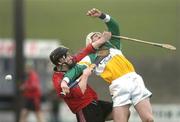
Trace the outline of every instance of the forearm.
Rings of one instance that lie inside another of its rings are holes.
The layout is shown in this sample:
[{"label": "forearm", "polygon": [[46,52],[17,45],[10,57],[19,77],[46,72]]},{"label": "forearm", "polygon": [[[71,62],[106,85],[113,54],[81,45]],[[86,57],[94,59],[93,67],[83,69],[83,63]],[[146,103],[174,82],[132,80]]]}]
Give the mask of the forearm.
[{"label": "forearm", "polygon": [[96,43],[94,44],[95,43],[91,43],[87,46],[85,47],[87,48],[85,48],[80,52],[74,56],[74,61],[77,63],[78,62],[86,56],[91,53],[95,53],[96,50],[94,49],[100,45],[98,41],[96,45]]},{"label": "forearm", "polygon": [[[107,27],[109,32],[111,32],[112,35],[120,35],[119,25],[118,24],[113,18],[106,14],[102,14],[102,17],[98,17],[104,21]],[[120,49],[121,45],[120,47],[120,39],[116,38],[114,38],[112,37],[106,45],[109,47],[114,48],[114,47],[118,49]]]},{"label": "forearm", "polygon": [[94,8],[90,10],[89,10],[86,15],[93,17],[97,17],[104,21],[105,22],[107,26],[109,31],[113,34],[119,34],[119,27],[116,21],[115,21],[107,14],[106,14],[95,8]]},{"label": "forearm", "polygon": [[83,73],[80,78],[80,82],[79,85],[81,89],[82,93],[84,93],[86,89],[89,76],[90,76],[94,67],[94,65],[89,66],[91,67],[86,68],[83,72]]},{"label": "forearm", "polygon": [[92,46],[95,47],[93,48],[97,50],[100,46],[104,44],[107,40],[105,40],[102,38],[100,38],[100,39],[92,43]]},{"label": "forearm", "polygon": [[113,35],[119,35],[120,31],[119,33],[119,25],[118,24],[110,15],[102,13],[100,17],[99,18],[105,22],[107,26],[109,32],[110,31],[112,34]]},{"label": "forearm", "polygon": [[88,76],[82,75],[81,74],[79,85],[80,88],[82,93],[84,94],[85,90],[86,92],[87,84]]}]

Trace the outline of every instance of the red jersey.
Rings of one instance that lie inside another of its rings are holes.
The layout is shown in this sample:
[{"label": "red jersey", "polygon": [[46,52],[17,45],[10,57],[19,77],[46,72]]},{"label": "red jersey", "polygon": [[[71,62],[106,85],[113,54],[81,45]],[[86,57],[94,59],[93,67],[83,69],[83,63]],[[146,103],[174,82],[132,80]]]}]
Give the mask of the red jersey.
[{"label": "red jersey", "polygon": [[37,73],[33,70],[32,70],[28,73],[27,80],[22,84],[24,88],[23,95],[24,96],[30,98],[40,97],[41,95],[40,85],[40,81]]},{"label": "red jersey", "polygon": [[84,91],[84,95],[81,91],[81,90],[77,84],[75,87],[74,87],[70,89],[70,93],[65,96],[63,96],[60,94],[62,91],[61,87],[60,86],[60,82],[63,78],[63,72],[54,72],[53,75],[53,84],[57,94],[59,97],[63,98],[66,103],[73,113],[77,113],[78,111],[82,109],[89,104],[94,100],[97,100],[97,95],[93,89],[88,85],[87,84],[87,88],[85,92]]},{"label": "red jersey", "polygon": [[[63,78],[64,74],[63,72],[54,72],[52,78],[54,87],[58,96],[64,99],[64,100],[69,107],[73,113],[77,113],[80,110],[86,106],[94,100],[97,100],[97,95],[95,91],[88,85],[87,84],[87,88],[83,95],[82,91],[81,93],[81,90],[78,85],[70,89],[70,93],[65,96],[60,95],[60,94],[62,91],[61,86],[60,88],[60,83]],[[90,44],[79,53],[73,57],[73,59],[75,63],[79,61],[83,58],[90,53],[96,52],[95,51],[92,45],[92,44]]]}]

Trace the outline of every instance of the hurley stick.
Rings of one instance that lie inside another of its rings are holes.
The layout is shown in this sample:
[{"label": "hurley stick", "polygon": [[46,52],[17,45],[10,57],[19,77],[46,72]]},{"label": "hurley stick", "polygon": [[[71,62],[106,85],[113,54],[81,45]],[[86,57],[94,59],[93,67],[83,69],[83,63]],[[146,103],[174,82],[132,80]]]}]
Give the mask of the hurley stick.
[{"label": "hurley stick", "polygon": [[112,37],[116,38],[125,39],[125,40],[137,42],[146,44],[155,46],[165,48],[171,50],[176,50],[176,47],[169,44],[164,44],[152,42],[142,40],[133,38],[126,37],[124,36],[120,36],[112,35]]}]

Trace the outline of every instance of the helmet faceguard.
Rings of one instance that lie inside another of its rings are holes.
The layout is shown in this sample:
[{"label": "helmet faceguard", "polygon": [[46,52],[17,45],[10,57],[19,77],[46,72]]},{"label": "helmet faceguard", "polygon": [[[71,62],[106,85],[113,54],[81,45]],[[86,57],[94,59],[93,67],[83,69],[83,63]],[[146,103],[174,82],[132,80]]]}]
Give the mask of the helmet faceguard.
[{"label": "helmet faceguard", "polygon": [[66,72],[68,68],[69,69],[72,68],[75,64],[74,60],[73,59],[71,64],[69,64],[66,62],[61,62],[61,58],[62,60],[66,58],[68,54],[68,51],[69,49],[65,47],[59,47],[57,48],[53,51],[51,53],[49,57],[50,57],[51,62],[55,65],[57,66],[55,68],[54,66],[54,71],[61,71]]},{"label": "helmet faceguard", "polygon": [[60,62],[59,61],[60,58],[66,57],[68,50],[68,48],[64,47],[59,47],[57,48],[51,52],[50,57],[49,55],[51,62],[55,65],[59,65]]},{"label": "helmet faceguard", "polygon": [[99,32],[92,32],[88,34],[86,38],[86,46],[90,43],[92,43],[92,36],[95,34],[102,34]]}]

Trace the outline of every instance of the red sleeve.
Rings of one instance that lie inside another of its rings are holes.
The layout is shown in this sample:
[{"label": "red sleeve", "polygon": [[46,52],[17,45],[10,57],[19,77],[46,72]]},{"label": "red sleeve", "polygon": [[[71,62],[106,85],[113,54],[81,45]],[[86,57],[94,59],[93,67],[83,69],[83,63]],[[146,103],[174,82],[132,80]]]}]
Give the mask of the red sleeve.
[{"label": "red sleeve", "polygon": [[80,61],[82,59],[87,55],[91,53],[94,53],[95,51],[95,50],[91,43],[87,46],[85,47],[87,48],[82,49],[79,53],[74,56],[74,61],[75,63]]}]

